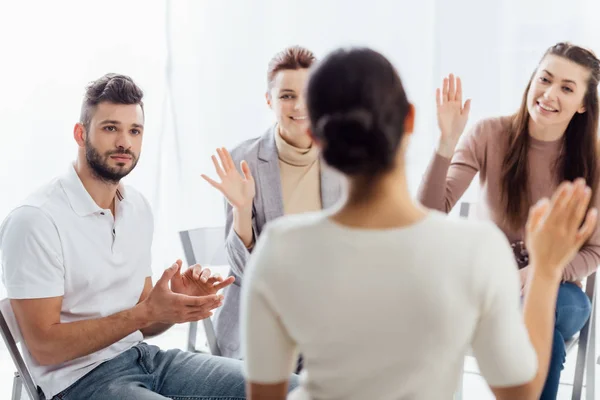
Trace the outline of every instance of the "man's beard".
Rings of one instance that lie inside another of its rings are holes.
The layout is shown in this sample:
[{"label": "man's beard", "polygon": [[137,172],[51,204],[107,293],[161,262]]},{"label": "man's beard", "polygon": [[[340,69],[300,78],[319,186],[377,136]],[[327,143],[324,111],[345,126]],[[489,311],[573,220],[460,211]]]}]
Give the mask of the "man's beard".
[{"label": "man's beard", "polygon": [[[93,173],[100,179],[108,183],[118,184],[120,180],[129,174],[136,166],[138,159],[131,151],[122,149],[106,152],[104,156],[99,153],[86,138],[85,146],[86,154],[86,159]],[[120,154],[129,155],[132,159],[130,168],[120,167],[113,168],[108,164],[109,156]]]}]

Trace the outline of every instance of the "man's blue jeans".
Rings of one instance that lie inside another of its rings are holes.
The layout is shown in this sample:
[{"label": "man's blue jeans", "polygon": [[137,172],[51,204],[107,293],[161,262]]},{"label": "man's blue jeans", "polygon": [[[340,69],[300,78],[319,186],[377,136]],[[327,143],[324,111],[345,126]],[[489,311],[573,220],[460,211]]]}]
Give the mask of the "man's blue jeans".
[{"label": "man's blue jeans", "polygon": [[[140,343],[111,360],[100,365],[61,393],[55,396],[53,400],[63,400],[82,399],[88,400],[105,399],[129,399],[152,400],[164,399],[189,400],[230,400],[245,399],[245,384],[241,361],[203,354],[199,354],[175,350],[162,351],[156,346]],[[297,376],[293,376],[290,381],[290,390],[297,386]]]}]

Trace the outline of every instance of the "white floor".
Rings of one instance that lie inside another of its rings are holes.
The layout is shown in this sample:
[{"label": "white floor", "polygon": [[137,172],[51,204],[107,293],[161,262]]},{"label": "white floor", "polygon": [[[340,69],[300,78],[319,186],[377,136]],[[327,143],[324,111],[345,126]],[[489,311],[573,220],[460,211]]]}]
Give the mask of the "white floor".
[{"label": "white floor", "polygon": [[[465,372],[464,381],[465,387],[464,400],[490,400],[494,399],[485,382],[477,373],[477,366],[475,360],[471,358],[467,358],[465,365]],[[187,345],[187,333],[188,325],[176,325],[163,335],[156,338],[148,340],[149,343],[155,344],[163,348],[178,348],[185,349]],[[11,394],[12,380],[14,369],[11,359],[5,347],[0,344],[0,400],[10,399]],[[559,400],[567,400],[571,398],[571,385],[573,380],[576,351],[572,351],[568,357],[566,365],[562,375],[562,382],[559,395]],[[597,372],[596,387],[598,388],[600,384],[600,371]],[[198,343],[204,343],[204,339],[199,336]]]}]

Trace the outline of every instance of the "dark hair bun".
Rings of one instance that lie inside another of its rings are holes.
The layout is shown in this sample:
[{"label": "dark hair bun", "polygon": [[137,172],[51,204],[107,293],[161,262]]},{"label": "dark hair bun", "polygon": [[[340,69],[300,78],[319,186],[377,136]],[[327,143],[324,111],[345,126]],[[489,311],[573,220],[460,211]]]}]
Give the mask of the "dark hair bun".
[{"label": "dark hair bun", "polygon": [[388,150],[390,146],[387,140],[385,133],[381,131],[371,112],[365,109],[354,109],[349,111],[325,115],[318,119],[316,128],[318,135],[324,138],[323,157],[328,164],[342,172],[349,175],[360,174],[376,174],[387,169],[392,162],[393,155]]}]

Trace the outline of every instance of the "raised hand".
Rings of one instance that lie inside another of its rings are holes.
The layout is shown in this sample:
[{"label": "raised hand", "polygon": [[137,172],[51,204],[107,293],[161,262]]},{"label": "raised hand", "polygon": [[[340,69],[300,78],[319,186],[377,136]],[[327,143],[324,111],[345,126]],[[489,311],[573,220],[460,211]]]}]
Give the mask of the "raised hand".
[{"label": "raised hand", "polygon": [[189,268],[182,274],[179,272],[181,267],[181,260],[177,260],[176,264],[180,267],[170,280],[171,284],[171,288],[173,292],[191,296],[203,296],[214,295],[220,290],[232,284],[236,279],[232,276],[225,279],[218,275],[211,275],[210,269],[204,268],[197,264]]},{"label": "raised hand", "polygon": [[220,161],[220,163],[214,155],[211,157],[217,174],[221,180],[220,184],[204,174],[200,175],[210,184],[221,192],[234,209],[243,210],[251,209],[255,193],[255,183],[248,165],[246,161],[242,161],[240,167],[243,175],[239,173],[229,152],[224,147],[217,150]]},{"label": "raised hand", "polygon": [[222,304],[223,296],[214,294],[203,296],[190,296],[174,292],[169,286],[169,282],[177,275],[181,267],[181,262],[173,264],[170,268],[166,269],[161,277],[145,299],[140,304],[144,309],[145,316],[153,323],[161,323],[168,324],[181,323],[200,320],[212,316],[212,310],[218,307]]},{"label": "raised hand", "polygon": [[561,184],[554,194],[551,200],[545,199],[541,200],[531,208],[526,226],[526,241],[530,256],[530,265],[535,264],[538,269],[548,274],[554,279],[561,277],[565,267],[573,258],[593,232],[597,223],[598,211],[595,209],[587,210],[592,195],[591,190],[585,183],[584,179],[578,179],[575,183],[565,182]]},{"label": "raised hand", "polygon": [[443,156],[448,158],[452,157],[456,146],[467,122],[470,109],[471,100],[467,100],[463,106],[462,97],[462,84],[460,79],[452,74],[444,79],[442,89],[436,89],[436,98],[438,126],[441,132],[440,141],[438,147],[438,153]]}]

